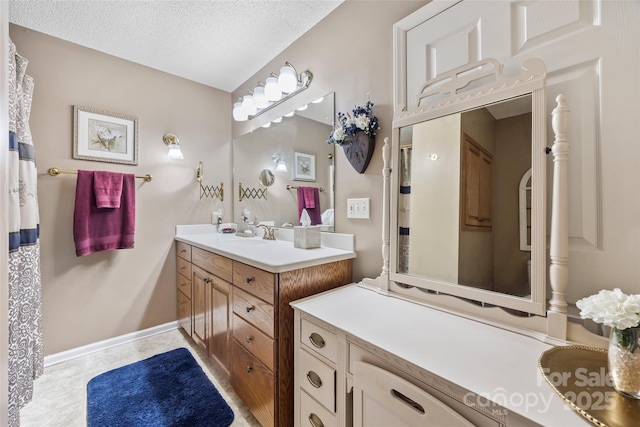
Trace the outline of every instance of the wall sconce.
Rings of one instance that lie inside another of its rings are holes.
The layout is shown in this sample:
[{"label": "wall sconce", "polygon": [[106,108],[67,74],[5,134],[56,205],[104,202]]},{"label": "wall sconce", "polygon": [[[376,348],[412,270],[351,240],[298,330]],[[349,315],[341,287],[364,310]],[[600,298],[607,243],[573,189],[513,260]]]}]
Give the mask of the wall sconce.
[{"label": "wall sconce", "polygon": [[282,156],[278,153],[274,153],[272,157],[272,158],[275,164],[276,162],[276,167],[275,171],[278,172],[287,172],[287,169],[286,162]]},{"label": "wall sconce", "polygon": [[165,134],[163,137],[163,141],[169,148],[167,156],[168,158],[177,159],[182,159],[184,158],[179,145],[179,140],[177,136],[173,134]]},{"label": "wall sconce", "polygon": [[299,74],[290,62],[285,62],[285,66],[280,69],[280,74],[276,75],[272,73],[265,81],[264,85],[259,81],[257,86],[240,100],[234,103],[233,112],[233,118],[237,121],[247,121],[249,117],[254,118],[265,112],[308,87],[313,77],[312,73],[307,70]]}]

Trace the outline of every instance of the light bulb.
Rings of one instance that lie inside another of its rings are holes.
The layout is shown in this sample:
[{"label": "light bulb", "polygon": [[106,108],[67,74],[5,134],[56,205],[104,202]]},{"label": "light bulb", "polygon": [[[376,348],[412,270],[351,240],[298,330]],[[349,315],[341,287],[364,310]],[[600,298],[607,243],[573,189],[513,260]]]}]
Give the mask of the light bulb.
[{"label": "light bulb", "polygon": [[297,75],[293,67],[289,65],[286,65],[280,69],[280,73],[278,77],[278,86],[281,91],[285,93],[290,93],[296,90],[298,83]]},{"label": "light bulb", "polygon": [[242,110],[248,115],[252,115],[256,114],[257,110],[255,105],[254,100],[252,95],[246,95],[243,97],[242,106]]},{"label": "light bulb", "polygon": [[234,105],[233,112],[233,116],[234,120],[239,121],[245,121],[248,119],[248,115],[246,114],[242,108],[242,102],[236,102]]},{"label": "light bulb", "polygon": [[266,97],[270,101],[279,101],[282,97],[282,93],[278,86],[278,79],[272,76],[266,79],[265,88],[264,87]]},{"label": "light bulb", "polygon": [[253,93],[254,102],[255,106],[257,109],[261,109],[265,108],[269,105],[269,101],[266,96],[264,87],[260,86],[258,86],[254,88]]}]

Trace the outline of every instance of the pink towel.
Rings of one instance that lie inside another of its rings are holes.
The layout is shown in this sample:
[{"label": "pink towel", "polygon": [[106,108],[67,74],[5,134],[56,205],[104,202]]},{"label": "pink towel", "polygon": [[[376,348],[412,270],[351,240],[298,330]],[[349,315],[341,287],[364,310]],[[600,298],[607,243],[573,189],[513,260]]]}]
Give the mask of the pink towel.
[{"label": "pink towel", "polygon": [[105,209],[97,207],[94,189],[94,171],[79,170],[76,189],[73,232],[77,256],[84,256],[95,252],[130,248],[134,248],[135,216],[135,176],[131,174],[124,174],[120,208]]},{"label": "pink towel", "polygon": [[317,225],[321,224],[321,214],[318,188],[312,187],[298,187],[297,191],[298,203],[298,220],[302,213],[303,209],[306,209],[311,219],[311,225]]},{"label": "pink towel", "polygon": [[94,190],[96,202],[96,206],[99,208],[120,208],[120,204],[123,184],[123,174],[121,173],[102,171],[94,171],[93,175],[94,177]]}]

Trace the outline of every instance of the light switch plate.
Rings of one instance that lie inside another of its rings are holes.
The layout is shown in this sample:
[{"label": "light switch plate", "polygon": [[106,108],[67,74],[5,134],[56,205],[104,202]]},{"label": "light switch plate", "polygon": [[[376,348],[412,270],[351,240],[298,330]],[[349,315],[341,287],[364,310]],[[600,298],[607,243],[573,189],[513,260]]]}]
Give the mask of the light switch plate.
[{"label": "light switch plate", "polygon": [[369,209],[370,209],[370,198],[352,198],[347,200],[347,218],[364,219],[369,219],[370,217]]}]

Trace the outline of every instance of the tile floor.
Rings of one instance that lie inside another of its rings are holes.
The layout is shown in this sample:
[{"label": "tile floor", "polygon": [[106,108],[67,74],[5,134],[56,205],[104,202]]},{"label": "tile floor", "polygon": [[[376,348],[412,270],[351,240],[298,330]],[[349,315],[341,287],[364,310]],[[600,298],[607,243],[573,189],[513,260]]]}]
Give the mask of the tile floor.
[{"label": "tile floor", "polygon": [[91,378],[109,370],[122,366],[168,351],[181,347],[188,348],[234,412],[233,427],[260,427],[258,423],[234,392],[229,382],[215,371],[202,350],[193,343],[181,329],[176,329],[132,342],[113,347],[72,360],[46,367],[42,376],[35,382],[33,400],[21,410],[21,427],[86,427],[86,385]]}]

